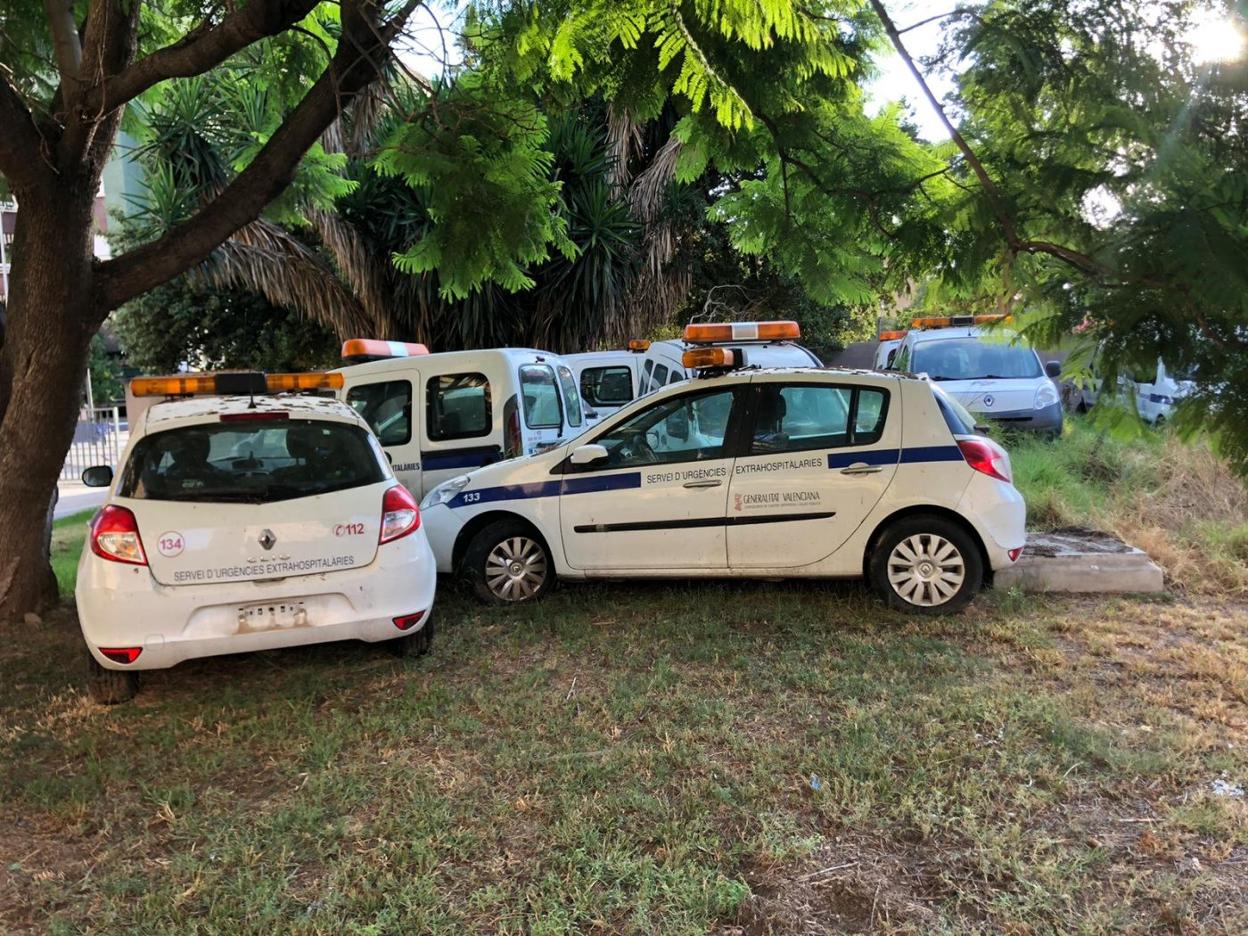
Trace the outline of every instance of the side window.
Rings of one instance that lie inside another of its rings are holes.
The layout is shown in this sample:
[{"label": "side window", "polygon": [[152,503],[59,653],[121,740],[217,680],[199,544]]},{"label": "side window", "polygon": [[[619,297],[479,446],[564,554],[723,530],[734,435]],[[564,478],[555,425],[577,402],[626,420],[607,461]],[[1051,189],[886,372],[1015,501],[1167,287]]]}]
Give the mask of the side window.
[{"label": "side window", "polygon": [[653,377],[651,385],[651,389],[657,389],[661,387],[666,383],[668,372],[668,368],[662,364],[656,364],[654,370]]},{"label": "side window", "polygon": [[607,367],[588,368],[581,373],[581,396],[590,405],[613,406],[621,406],[633,400],[632,375],[631,367],[611,366]]},{"label": "side window", "polygon": [[750,455],[758,455],[870,444],[880,440],[886,416],[887,394],[878,389],[810,384],[761,386]]},{"label": "side window", "polygon": [[544,365],[522,365],[519,370],[525,423],[530,429],[562,429],[563,420],[555,374],[551,367]]},{"label": "side window", "polygon": [[481,373],[451,374],[430,378],[426,385],[427,435],[431,441],[446,441],[486,436],[492,431],[492,412],[490,388],[487,378]]},{"label": "side window", "polygon": [[353,386],[348,390],[346,401],[368,424],[383,446],[389,447],[403,445],[411,441],[412,427],[412,383],[406,379]]},{"label": "side window", "polygon": [[723,457],[725,441],[734,395],[730,388],[668,398],[647,408],[594,440],[608,449],[608,467],[628,467],[716,459]]},{"label": "side window", "polygon": [[897,352],[890,365],[890,369],[904,372],[908,372],[910,357],[910,350],[909,346],[904,345]]},{"label": "side window", "polygon": [[653,360],[647,360],[644,365],[639,395],[644,395],[649,392],[652,388],[650,380],[654,364]]},{"label": "side window", "polygon": [[884,424],[887,396],[882,390],[866,388],[858,388],[854,413],[852,443],[857,445],[877,442],[882,434]]},{"label": "side window", "polygon": [[682,380],[686,379],[686,375],[681,371],[677,369],[673,369],[668,380],[668,384],[676,383]]},{"label": "side window", "polygon": [[583,423],[582,401],[577,389],[573,372],[565,365],[561,365],[557,368],[568,419],[568,426],[573,427],[580,427]]}]

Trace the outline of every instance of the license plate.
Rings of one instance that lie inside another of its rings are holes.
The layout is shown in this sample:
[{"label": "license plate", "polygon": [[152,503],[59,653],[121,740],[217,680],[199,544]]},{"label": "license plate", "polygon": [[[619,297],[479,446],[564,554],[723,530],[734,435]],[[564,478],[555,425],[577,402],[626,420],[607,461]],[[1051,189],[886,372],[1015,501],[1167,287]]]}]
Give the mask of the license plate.
[{"label": "license plate", "polygon": [[239,606],[237,611],[238,633],[248,633],[307,626],[309,625],[307,610],[303,601],[286,601]]}]

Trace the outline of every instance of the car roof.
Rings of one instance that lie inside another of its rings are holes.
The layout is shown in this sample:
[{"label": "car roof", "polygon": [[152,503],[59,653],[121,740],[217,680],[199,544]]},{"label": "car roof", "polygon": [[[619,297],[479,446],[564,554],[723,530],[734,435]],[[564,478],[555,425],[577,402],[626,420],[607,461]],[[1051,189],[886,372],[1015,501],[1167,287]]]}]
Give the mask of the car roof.
[{"label": "car roof", "polygon": [[438,368],[478,362],[488,357],[495,357],[505,361],[513,361],[517,363],[534,363],[534,357],[552,361],[562,361],[563,357],[552,352],[527,348],[488,348],[437,353],[407,357],[394,357],[353,364],[344,363],[337,371],[349,371],[354,374],[391,369],[398,365],[405,365],[417,368],[426,365]]},{"label": "car roof", "polygon": [[1012,341],[1020,337],[1018,333],[1007,329],[976,326],[954,326],[945,328],[910,330],[907,337],[914,343],[923,342],[931,340],[955,338],[975,338],[996,337]]},{"label": "car roof", "polygon": [[[745,382],[760,378],[769,382],[777,382],[796,376],[814,376],[832,378],[850,378],[878,384],[894,383],[899,380],[928,383],[927,379],[919,376],[892,372],[881,372],[876,370],[835,367],[813,367],[772,367],[768,368],[746,367],[704,377],[694,377],[689,380]],[[670,388],[683,386],[683,381],[676,384],[669,384],[654,393],[660,393]]]},{"label": "car roof", "polygon": [[236,396],[198,396],[164,401],[153,404],[144,414],[144,431],[164,430],[177,426],[211,421],[224,414],[284,412],[297,419],[320,419],[360,424],[361,420],[352,408],[335,398],[302,394],[282,394],[278,395]]}]

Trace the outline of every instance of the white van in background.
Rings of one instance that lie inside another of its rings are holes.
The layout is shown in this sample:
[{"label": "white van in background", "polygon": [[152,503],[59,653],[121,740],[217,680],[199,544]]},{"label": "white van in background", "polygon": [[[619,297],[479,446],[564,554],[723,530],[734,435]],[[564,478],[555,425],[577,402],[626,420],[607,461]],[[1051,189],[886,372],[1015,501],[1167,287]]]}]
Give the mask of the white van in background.
[{"label": "white van in background", "polygon": [[1136,395],[1136,408],[1141,418],[1154,426],[1171,419],[1178,402],[1192,393],[1196,387],[1190,376],[1170,372],[1163,361],[1159,359],[1155,370],[1152,374],[1137,372],[1134,376]]},{"label": "white van in background", "polygon": [[423,345],[353,338],[343,345],[343,359],[353,363],[340,369],[346,385],[338,393],[371,427],[389,458],[398,479],[418,496],[448,478],[480,466],[536,452],[582,432],[588,421],[571,367],[559,356],[531,349],[488,349],[429,354]]}]

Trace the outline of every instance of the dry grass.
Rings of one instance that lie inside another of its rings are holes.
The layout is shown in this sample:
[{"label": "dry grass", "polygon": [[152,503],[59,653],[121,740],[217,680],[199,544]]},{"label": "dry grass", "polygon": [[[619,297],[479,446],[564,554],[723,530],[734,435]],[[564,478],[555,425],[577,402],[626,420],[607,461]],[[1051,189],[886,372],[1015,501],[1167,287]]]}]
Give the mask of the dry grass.
[{"label": "dry grass", "polygon": [[1011,447],[1019,487],[1028,499],[1029,525],[1040,529],[1068,526],[1088,526],[1111,532],[1145,551],[1164,568],[1171,587],[1197,593],[1248,596],[1248,487],[1204,441],[1186,442],[1170,432],[1152,432],[1124,441],[1096,430],[1084,420],[1074,420],[1062,440],[1055,444],[1024,440]]}]

